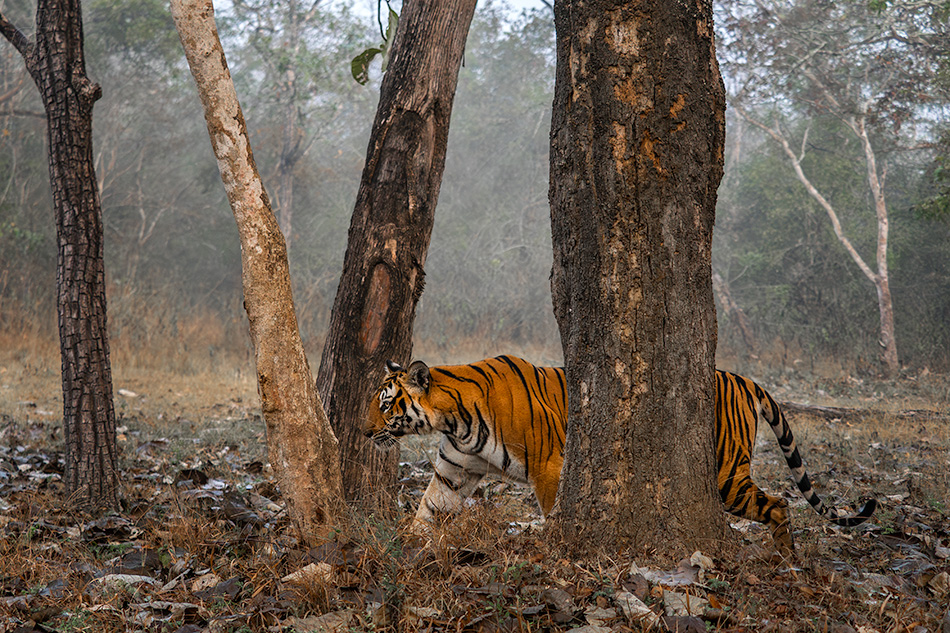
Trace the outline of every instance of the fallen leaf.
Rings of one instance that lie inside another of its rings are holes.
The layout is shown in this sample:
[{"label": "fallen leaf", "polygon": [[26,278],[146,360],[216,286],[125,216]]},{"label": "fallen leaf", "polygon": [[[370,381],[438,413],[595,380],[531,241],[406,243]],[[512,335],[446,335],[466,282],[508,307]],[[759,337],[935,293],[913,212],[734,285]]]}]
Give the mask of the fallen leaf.
[{"label": "fallen leaf", "polygon": [[312,563],[294,572],[283,577],[280,582],[295,584],[301,584],[318,582],[321,583],[328,583],[331,581],[333,568],[329,563],[322,562],[320,563]]}]

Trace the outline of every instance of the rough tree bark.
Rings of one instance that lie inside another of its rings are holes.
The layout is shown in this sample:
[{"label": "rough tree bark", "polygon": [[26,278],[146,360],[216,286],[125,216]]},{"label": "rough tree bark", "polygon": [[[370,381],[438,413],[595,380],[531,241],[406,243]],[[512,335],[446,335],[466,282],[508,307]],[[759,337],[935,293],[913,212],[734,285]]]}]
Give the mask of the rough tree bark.
[{"label": "rough tree bark", "polygon": [[31,41],[0,14],[0,31],[20,52],[42,98],[47,119],[49,173],[56,219],[58,252],[57,263],[58,319],[62,364],[62,384],[64,400],[65,484],[68,500],[87,510],[106,510],[119,508],[115,422],[107,324],[101,205],[93,161],[92,130],[92,106],[101,96],[101,87],[88,79],[85,68],[80,0],[38,0],[35,39]]},{"label": "rough tree bark", "polygon": [[424,267],[443,171],[450,117],[465,42],[476,0],[445,0],[438,2],[406,0],[393,42],[389,65],[382,82],[380,98],[350,229],[342,276],[331,315],[328,337],[323,351],[317,384],[340,444],[346,499],[370,511],[387,509],[391,503],[398,455],[381,453],[360,433],[370,395],[383,375],[386,359],[406,364],[410,360],[414,315],[424,282]]},{"label": "rough tree bark", "polygon": [[343,519],[345,510],[338,457],[338,445],[324,413],[300,339],[292,297],[286,247],[255,165],[242,113],[215,26],[211,0],[172,0],[172,13],[203,105],[210,138],[241,239],[244,302],[255,352],[259,392],[266,426],[270,461],[277,471],[280,487],[291,518],[304,541],[313,544],[329,536]]},{"label": "rough tree bark", "polygon": [[659,559],[676,558],[696,548],[716,551],[726,533],[726,522],[717,487],[714,422],[716,323],[711,281],[711,243],[717,187],[722,175],[724,138],[724,91],[714,53],[711,1],[669,2],[556,1],[557,69],[552,123],[550,194],[554,256],[552,287],[555,314],[560,330],[568,380],[569,424],[564,467],[549,534],[579,555],[626,550],[654,552]]}]

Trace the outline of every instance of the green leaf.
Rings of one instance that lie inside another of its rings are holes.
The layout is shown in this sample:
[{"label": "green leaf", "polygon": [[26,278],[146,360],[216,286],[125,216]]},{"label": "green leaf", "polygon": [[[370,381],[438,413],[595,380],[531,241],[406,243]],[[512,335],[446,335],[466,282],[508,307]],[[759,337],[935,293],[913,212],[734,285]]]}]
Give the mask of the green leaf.
[{"label": "green leaf", "polygon": [[389,11],[389,18],[385,36],[385,40],[382,45],[383,53],[383,72],[387,69],[391,49],[391,45],[398,26],[399,16],[390,6]]},{"label": "green leaf", "polygon": [[359,84],[364,85],[368,82],[368,69],[369,65],[375,57],[383,52],[380,48],[372,47],[365,50],[354,58],[351,63],[351,72],[353,77]]}]

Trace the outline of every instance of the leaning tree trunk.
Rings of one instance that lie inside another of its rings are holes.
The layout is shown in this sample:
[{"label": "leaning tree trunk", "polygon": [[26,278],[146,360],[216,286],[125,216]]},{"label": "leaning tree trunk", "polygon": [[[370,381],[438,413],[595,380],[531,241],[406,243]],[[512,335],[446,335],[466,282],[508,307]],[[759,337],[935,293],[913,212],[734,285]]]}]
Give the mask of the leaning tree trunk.
[{"label": "leaning tree trunk", "polygon": [[101,88],[89,80],[85,71],[80,0],[40,0],[37,5],[35,42],[31,42],[0,15],[0,30],[19,50],[40,93],[47,116],[49,173],[57,228],[57,263],[58,319],[62,364],[62,384],[64,400],[65,486],[69,501],[85,509],[98,510],[119,508],[115,422],[107,326],[102,219],[92,148],[92,106],[101,96]]},{"label": "leaning tree trunk", "polygon": [[292,297],[286,247],[255,165],[244,121],[216,29],[211,0],[171,0],[172,13],[201,98],[211,142],[241,238],[243,291],[257,367],[259,393],[267,431],[269,458],[276,471],[289,514],[302,539],[312,545],[332,535],[345,516],[338,456],[338,445],[324,413],[301,342]]},{"label": "leaning tree trunk", "polygon": [[550,193],[554,255],[552,286],[555,314],[561,334],[568,383],[569,417],[564,466],[550,534],[581,556],[602,551],[652,552],[662,558],[677,557],[696,548],[715,549],[727,531],[717,487],[714,424],[716,322],[711,280],[711,243],[717,187],[722,174],[724,137],[724,92],[714,53],[711,3],[607,2],[556,2],[557,68],[551,137]]},{"label": "leaning tree trunk", "polygon": [[371,394],[383,375],[385,361],[409,362],[415,309],[424,285],[424,267],[443,170],[450,117],[465,42],[476,0],[448,0],[437,2],[406,0],[394,39],[391,60],[382,82],[380,98],[350,229],[343,271],[316,382],[340,445],[346,499],[370,510],[390,508],[398,455],[380,453],[362,436],[361,428]]},{"label": "leaning tree trunk", "polygon": [[754,118],[740,106],[733,107],[743,119],[761,129],[780,145],[788,158],[798,179],[812,198],[826,211],[837,239],[861,271],[874,286],[876,291],[880,318],[880,338],[882,369],[886,378],[898,375],[900,368],[895,328],[893,303],[890,288],[887,258],[888,252],[889,220],[883,186],[883,175],[879,176],[876,161],[876,156],[870,141],[865,124],[866,114],[862,112],[852,116],[844,122],[860,140],[865,154],[869,186],[874,201],[877,224],[877,236],[875,253],[877,270],[871,268],[845,233],[837,212],[828,199],[824,197],[805,173],[801,164],[803,156],[797,155],[780,129],[777,122],[771,127]]}]

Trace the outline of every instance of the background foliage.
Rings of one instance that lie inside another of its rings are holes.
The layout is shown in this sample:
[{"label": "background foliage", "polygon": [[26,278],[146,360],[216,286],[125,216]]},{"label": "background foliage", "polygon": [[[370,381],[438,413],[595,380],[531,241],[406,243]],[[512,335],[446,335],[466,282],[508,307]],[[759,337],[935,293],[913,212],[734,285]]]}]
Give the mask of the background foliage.
[{"label": "background foliage", "polygon": [[[207,141],[199,107],[165,3],[149,0],[88,0],[84,4],[88,70],[105,94],[95,109],[95,148],[104,209],[110,321],[116,363],[145,364],[156,348],[180,353],[180,371],[229,353],[247,357],[247,335],[241,300],[239,242]],[[553,24],[548,8],[518,11],[496,2],[480,5],[467,46],[454,112],[444,181],[426,269],[428,283],[419,308],[416,334],[422,348],[462,361],[511,350],[554,363],[561,357],[550,301],[550,227],[547,202],[548,140],[554,71]],[[306,148],[294,169],[294,237],[291,260],[299,318],[309,352],[318,357],[342,264],[348,228],[378,94],[379,62],[370,67],[370,83],[360,87],[349,74],[352,57],[380,41],[375,16],[345,3],[319,5],[292,57],[281,39],[289,3],[263,0],[219,8],[219,21],[263,179],[275,191],[288,63],[294,68],[298,86],[293,103]],[[720,310],[720,356],[733,368],[758,360],[787,368],[876,372],[878,317],[873,290],[837,243],[827,219],[796,180],[776,147],[730,117],[726,176],[721,187],[713,265],[754,328],[754,348],[739,337],[733,317]],[[901,361],[913,370],[950,371],[950,218],[947,211],[947,91],[950,80],[945,56],[934,74],[926,74],[926,102],[901,91],[886,103],[902,120],[877,137],[882,150],[911,139],[923,149],[888,153],[887,195],[891,216],[891,269]],[[28,331],[55,340],[54,235],[45,156],[45,123],[37,95],[11,46],[0,46],[0,334],[11,342]],[[775,80],[769,92],[789,131],[810,126],[808,168],[823,191],[840,208],[847,231],[862,252],[872,252],[876,228],[863,219],[871,207],[858,147],[831,114],[810,110],[792,82]],[[742,86],[752,58],[737,56],[745,42],[773,55],[764,67],[783,72],[776,60],[784,49],[774,26],[738,2],[725,2],[719,24],[720,55],[728,87]],[[901,2],[864,9],[863,20],[909,20]],[[22,27],[33,20],[29,0],[4,0],[4,13]],[[935,26],[918,16],[920,54],[938,50]],[[801,19],[832,9],[827,3],[795,0]],[[883,57],[853,60],[854,68],[890,63]],[[933,4],[930,16],[937,20],[947,5]]]}]

